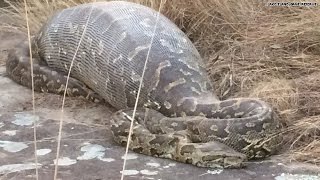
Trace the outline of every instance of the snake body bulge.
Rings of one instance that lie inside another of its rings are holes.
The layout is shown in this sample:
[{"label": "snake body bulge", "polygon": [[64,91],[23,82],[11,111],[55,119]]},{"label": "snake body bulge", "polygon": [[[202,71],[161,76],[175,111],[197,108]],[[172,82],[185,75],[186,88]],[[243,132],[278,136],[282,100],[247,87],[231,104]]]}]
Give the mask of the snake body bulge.
[{"label": "snake body bulge", "polygon": [[[240,167],[242,162],[248,158],[262,158],[275,152],[275,139],[268,136],[278,129],[278,122],[274,119],[272,109],[265,103],[259,100],[251,99],[234,99],[221,101],[212,93],[213,89],[205,70],[203,62],[197,50],[185,34],[173,23],[161,14],[147,7],[129,2],[116,1],[85,4],[65,9],[53,15],[43,27],[33,40],[33,55],[37,60],[35,64],[35,80],[36,90],[59,93],[65,89],[66,76],[71,65],[71,77],[68,87],[68,94],[85,96],[94,99],[103,99],[119,110],[113,117],[111,129],[115,140],[121,144],[126,143],[130,121],[127,116],[132,115],[132,107],[134,106],[145,62],[147,60],[146,68],[138,104],[139,108],[130,147],[134,151],[149,155],[170,158],[179,161],[207,167]],[[7,72],[12,79],[26,86],[30,86],[30,77],[28,61],[27,45],[22,45],[10,53],[7,62]]]}]

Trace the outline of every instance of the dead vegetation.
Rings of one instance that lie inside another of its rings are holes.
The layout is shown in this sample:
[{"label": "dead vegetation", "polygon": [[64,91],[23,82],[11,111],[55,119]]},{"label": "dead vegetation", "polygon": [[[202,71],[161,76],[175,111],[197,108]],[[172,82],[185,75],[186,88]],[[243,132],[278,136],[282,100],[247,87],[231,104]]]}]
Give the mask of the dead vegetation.
[{"label": "dead vegetation", "polygon": [[[283,133],[287,143],[285,154],[295,160],[316,164],[320,163],[320,60],[320,1],[317,0],[318,6],[302,7],[281,7],[265,6],[269,1],[237,0],[226,1],[222,0],[169,0],[164,3],[161,12],[171,19],[189,36],[205,59],[208,66],[208,72],[214,83],[218,94],[222,99],[240,96],[260,97],[273,105],[279,114],[282,120],[287,126]],[[37,31],[48,16],[57,9],[63,8],[88,1],[82,0],[61,0],[57,1],[51,0],[28,0],[29,12],[29,21],[33,34]],[[15,2],[9,1],[10,7],[0,10],[13,18],[16,26],[25,32],[24,2],[20,0]],[[158,10],[161,0],[132,0],[132,1],[144,4]],[[7,23],[2,26],[8,27]]]}]

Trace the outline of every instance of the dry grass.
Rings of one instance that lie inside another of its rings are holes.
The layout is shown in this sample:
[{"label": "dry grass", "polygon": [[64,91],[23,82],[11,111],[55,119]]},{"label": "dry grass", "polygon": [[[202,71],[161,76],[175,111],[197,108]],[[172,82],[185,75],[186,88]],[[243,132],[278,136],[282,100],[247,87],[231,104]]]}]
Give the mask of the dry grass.
[{"label": "dry grass", "polygon": [[[238,96],[260,97],[273,105],[282,119],[288,126],[283,132],[290,148],[286,151],[293,160],[309,162],[320,164],[320,127],[320,90],[320,11],[319,7],[274,7],[266,6],[267,1],[261,2],[250,0],[210,0],[206,1],[196,0],[168,0],[163,7],[162,13],[175,22],[183,31],[187,33],[207,62],[209,74],[215,84],[218,95],[223,99]],[[33,34],[37,31],[48,16],[57,9],[63,8],[84,2],[88,2],[90,0],[61,0],[57,1],[51,0],[49,6],[46,0],[29,0],[30,10],[29,16]],[[14,19],[15,24],[23,30],[26,28],[22,3],[11,3],[11,7],[3,10]],[[160,1],[156,0],[131,0],[158,9]],[[320,4],[319,0],[313,2]]]}]

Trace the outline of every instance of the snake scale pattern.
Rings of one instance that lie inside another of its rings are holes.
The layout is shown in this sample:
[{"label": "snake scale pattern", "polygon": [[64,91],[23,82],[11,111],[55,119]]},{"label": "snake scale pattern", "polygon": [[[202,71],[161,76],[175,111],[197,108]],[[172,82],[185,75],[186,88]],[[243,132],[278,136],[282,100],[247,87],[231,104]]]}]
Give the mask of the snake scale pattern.
[{"label": "snake scale pattern", "polygon": [[[62,10],[53,15],[35,36],[32,41],[32,51],[34,66],[34,82],[36,91],[62,94],[65,88],[68,70],[72,64],[71,76],[67,88],[68,96],[83,96],[94,101],[105,101],[117,109],[111,119],[111,129],[114,140],[121,145],[126,145],[134,106],[145,61],[148,58],[130,144],[130,149],[136,152],[152,156],[167,158],[204,167],[241,168],[247,160],[267,157],[277,151],[282,138],[274,134],[279,130],[280,125],[271,107],[263,101],[256,99],[244,98],[232,99],[221,101],[214,95],[212,85],[206,72],[204,63],[195,47],[185,34],[173,23],[164,16],[147,7],[133,3],[120,1],[110,1],[84,4]],[[25,86],[31,87],[31,77],[29,59],[28,42],[24,41],[9,53],[6,67],[8,76],[15,81]]]}]

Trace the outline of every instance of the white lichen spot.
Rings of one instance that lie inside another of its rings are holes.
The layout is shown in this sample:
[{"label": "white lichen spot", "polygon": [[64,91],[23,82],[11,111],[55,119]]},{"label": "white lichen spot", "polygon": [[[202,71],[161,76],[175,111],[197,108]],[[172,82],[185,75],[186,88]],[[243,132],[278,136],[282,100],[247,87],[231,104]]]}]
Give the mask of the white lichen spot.
[{"label": "white lichen spot", "polygon": [[100,145],[96,144],[88,144],[86,145],[82,147],[81,146],[81,151],[85,153],[81,156],[77,157],[78,160],[87,160],[97,158],[102,158],[104,157],[106,148]]},{"label": "white lichen spot", "polygon": [[[137,159],[138,158],[136,154],[130,153],[128,153],[126,157],[126,160],[130,160]],[[125,159],[125,156],[120,157],[123,159]]]},{"label": "white lichen spot", "polygon": [[[2,122],[0,122],[0,127],[1,129],[4,125],[4,123]],[[0,116],[1,116],[1,115],[0,114]]]},{"label": "white lichen spot", "polygon": [[174,163],[170,163],[167,165],[162,167],[164,168],[168,168],[176,166],[176,164]]},{"label": "white lichen spot", "polygon": [[[152,177],[145,177],[145,178],[150,180],[154,180],[154,178]],[[159,180],[159,179],[158,178],[158,180]]]},{"label": "white lichen spot", "polygon": [[0,141],[0,147],[4,148],[2,149],[8,152],[18,152],[28,147],[25,143],[20,142],[4,141]]},{"label": "white lichen spot", "polygon": [[209,174],[216,175],[214,174],[219,174],[223,172],[223,169],[216,169],[214,170],[207,170],[207,173]]},{"label": "white lichen spot", "polygon": [[320,176],[315,175],[299,174],[293,174],[283,173],[280,175],[275,177],[274,179],[277,180],[320,180]]},{"label": "white lichen spot", "polygon": [[144,175],[157,175],[158,173],[158,171],[153,171],[145,170],[141,170],[140,173]]},{"label": "white lichen spot", "polygon": [[[25,164],[12,164],[0,166],[0,174],[6,174],[22,171],[27,170],[31,170],[36,168],[36,167],[35,163],[27,163]],[[38,163],[38,168],[39,168],[43,165]]]},{"label": "white lichen spot", "polygon": [[[62,157],[58,159],[58,167],[59,166],[67,166],[71,165],[76,164],[77,160],[69,158],[70,157]],[[54,161],[54,165],[55,165],[57,164],[57,160],[55,159],[56,160],[52,160]]]},{"label": "white lichen spot", "polygon": [[173,167],[176,166],[176,163],[169,163],[168,165],[169,167]]},{"label": "white lichen spot", "polygon": [[112,158],[111,158],[97,158],[100,160],[106,162],[112,162],[116,160]]},{"label": "white lichen spot", "polygon": [[8,136],[12,136],[16,135],[16,130],[5,130],[7,131],[3,131],[2,133],[8,135]]},{"label": "white lichen spot", "polygon": [[139,171],[137,170],[125,170],[122,172],[121,170],[120,173],[124,173],[122,174],[128,176],[131,175],[135,175],[139,174]]},{"label": "white lichen spot", "polygon": [[34,121],[39,121],[39,117],[37,116],[32,116],[34,115],[27,113],[23,113],[23,112],[21,113],[17,113],[13,116],[15,116],[15,120],[11,122],[14,124],[21,126],[28,126],[32,125]]},{"label": "white lichen spot", "polygon": [[43,156],[48,154],[53,151],[50,149],[38,149],[36,152],[37,155],[39,156]]},{"label": "white lichen spot", "polygon": [[158,163],[148,162],[150,163],[146,163],[147,166],[156,167],[160,167],[160,164]]},{"label": "white lichen spot", "polygon": [[207,175],[205,174],[215,175],[219,174],[223,172],[223,169],[216,169],[212,170],[207,170],[207,172],[203,174],[199,175],[200,176]]}]

